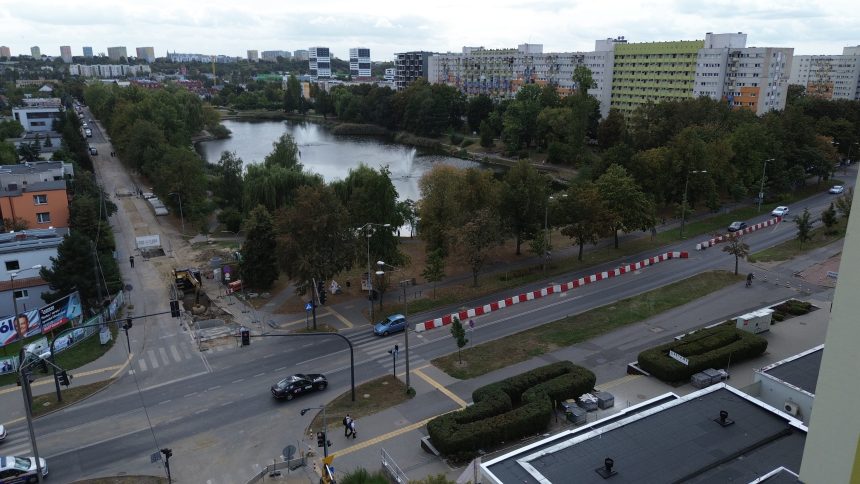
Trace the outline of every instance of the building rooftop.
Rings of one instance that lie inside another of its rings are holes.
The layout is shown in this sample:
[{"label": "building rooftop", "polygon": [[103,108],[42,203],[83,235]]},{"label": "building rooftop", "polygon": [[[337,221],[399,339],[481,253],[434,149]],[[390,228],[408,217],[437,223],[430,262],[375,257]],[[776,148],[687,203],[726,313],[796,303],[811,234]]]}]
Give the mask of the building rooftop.
[{"label": "building rooftop", "polygon": [[31,193],[41,191],[63,190],[67,189],[66,180],[49,180],[51,181],[46,181],[31,183],[21,186],[16,185],[12,186],[0,186],[0,197],[13,197],[18,196],[25,192]]},{"label": "building rooftop", "polygon": [[26,98],[22,100],[22,108],[62,108],[62,101],[58,98]]},{"label": "building rooftop", "polygon": [[[487,462],[481,466],[496,479],[487,482],[542,484],[574,482],[580,483],[703,482],[737,482],[750,483],[781,467],[798,472],[807,430],[802,422],[724,384],[718,384],[683,397],[666,400],[667,395],[658,398],[665,402],[655,406],[644,406],[610,423],[565,432]],[[614,461],[612,478],[606,480],[599,472],[608,457]],[[727,412],[727,425],[721,424],[721,411]]]},{"label": "building rooftop", "polygon": [[759,370],[763,374],[768,375],[811,394],[815,395],[816,389],[823,351],[823,344],[799,354],[790,357],[770,365]]}]

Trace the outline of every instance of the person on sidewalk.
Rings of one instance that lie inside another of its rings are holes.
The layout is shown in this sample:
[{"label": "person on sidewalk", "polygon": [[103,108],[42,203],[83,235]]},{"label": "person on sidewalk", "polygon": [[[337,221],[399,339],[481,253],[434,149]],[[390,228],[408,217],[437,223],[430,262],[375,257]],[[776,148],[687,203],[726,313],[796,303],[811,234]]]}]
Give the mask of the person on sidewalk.
[{"label": "person on sidewalk", "polygon": [[343,421],[344,429],[344,433],[345,437],[349,437],[350,433],[350,426],[352,422],[352,419],[348,413],[344,418]]},{"label": "person on sidewalk", "polygon": [[349,426],[349,427],[350,434],[354,440],[357,437],[356,430],[356,425],[354,420],[350,419]]},{"label": "person on sidewalk", "polygon": [[132,255],[130,255],[129,258],[130,267],[133,268],[134,268],[135,261],[134,260],[134,256]]}]

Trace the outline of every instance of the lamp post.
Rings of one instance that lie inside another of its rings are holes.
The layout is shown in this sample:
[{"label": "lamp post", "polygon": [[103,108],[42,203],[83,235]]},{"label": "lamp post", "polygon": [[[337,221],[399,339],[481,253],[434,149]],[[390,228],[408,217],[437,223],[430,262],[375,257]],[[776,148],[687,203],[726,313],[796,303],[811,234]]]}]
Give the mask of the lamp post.
[{"label": "lamp post", "polygon": [[303,416],[310,410],[322,410],[323,420],[323,440],[322,438],[324,457],[328,457],[328,445],[327,426],[326,405],[321,405],[323,406],[305,408],[300,411],[300,415]]},{"label": "lamp post", "polygon": [[180,213],[181,221],[181,229],[183,236],[185,231],[184,224],[184,216],[182,206],[181,194],[177,192],[172,192],[167,195],[171,196],[175,195],[178,197]]},{"label": "lamp post", "polygon": [[685,182],[683,198],[682,207],[682,218],[680,230],[680,236],[683,240],[684,236],[683,234],[685,223],[685,219],[687,208],[687,195],[688,185],[690,174],[694,174],[707,173],[707,170],[688,170]]},{"label": "lamp post", "polygon": [[374,318],[373,311],[373,289],[371,269],[370,248],[370,240],[373,234],[372,227],[390,227],[390,224],[386,223],[384,224],[368,222],[359,228],[359,230],[364,230],[366,235],[367,243],[367,284],[368,290],[369,312],[370,321],[373,322]]},{"label": "lamp post", "polygon": [[[550,201],[554,200],[557,198],[551,194],[547,199],[545,206],[545,224],[544,228],[545,236],[543,256],[543,265],[545,269],[545,267],[551,245],[551,236],[548,227],[548,210]],[[562,194],[560,198],[566,198],[568,194]]]},{"label": "lamp post", "polygon": [[40,263],[29,268],[21,269],[15,272],[10,273],[10,289],[12,296],[14,312],[13,313],[13,317],[17,318],[18,314],[17,302],[17,298],[15,297],[14,284],[14,280],[20,273],[32,270],[39,270],[43,267]]},{"label": "lamp post", "polygon": [[[398,283],[402,287],[404,302],[404,318],[406,321],[406,325],[404,329],[405,361],[406,375],[405,380],[407,394],[411,388],[410,381],[410,371],[409,348],[409,339],[408,337],[410,326],[408,322],[408,312],[407,289],[410,282],[411,281],[403,279]],[[387,266],[391,267],[395,271],[403,271],[401,269],[381,261],[376,262],[380,268]],[[381,270],[377,271],[377,275],[384,275],[384,271]]]},{"label": "lamp post", "polygon": [[764,194],[763,190],[765,181],[766,173],[766,166],[769,161],[774,161],[774,158],[764,160],[763,166],[763,171],[761,180],[760,191],[758,194],[758,211],[761,212],[761,207],[763,200]]}]

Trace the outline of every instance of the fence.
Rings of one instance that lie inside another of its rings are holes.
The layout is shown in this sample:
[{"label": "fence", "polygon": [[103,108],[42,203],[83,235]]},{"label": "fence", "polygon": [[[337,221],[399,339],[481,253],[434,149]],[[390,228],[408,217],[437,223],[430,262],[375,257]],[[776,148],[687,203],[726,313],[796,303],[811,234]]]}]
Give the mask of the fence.
[{"label": "fence", "polygon": [[255,484],[262,481],[267,477],[274,477],[280,475],[280,471],[285,470],[289,471],[297,469],[306,465],[306,456],[301,457],[282,462],[278,462],[267,466],[254,476],[247,481],[247,484]]},{"label": "fence", "polygon": [[399,484],[408,484],[409,480],[403,471],[399,467],[390,455],[384,448],[380,448],[380,453],[381,465],[383,469],[393,481]]}]

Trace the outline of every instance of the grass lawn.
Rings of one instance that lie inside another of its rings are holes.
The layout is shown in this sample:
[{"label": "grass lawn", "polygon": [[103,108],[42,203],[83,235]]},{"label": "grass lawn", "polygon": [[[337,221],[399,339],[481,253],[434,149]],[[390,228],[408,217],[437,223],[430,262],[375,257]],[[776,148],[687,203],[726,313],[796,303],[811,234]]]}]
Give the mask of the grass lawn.
[{"label": "grass lawn", "polygon": [[54,392],[34,397],[33,402],[32,411],[34,416],[39,416],[47,413],[73,404],[89,396],[105,387],[111,383],[114,379],[110,379],[94,383],[84,385],[76,386],[73,379],[72,385],[68,388],[61,387],[63,402],[58,403]]},{"label": "grass lawn", "polygon": [[635,323],[692,301],[743,279],[740,275],[722,271],[714,271],[700,274],[679,282],[601,307],[463,350],[462,354],[463,364],[459,363],[457,352],[434,359],[433,364],[453,377],[461,379],[472,378],[566,346],[581,342],[623,326]]},{"label": "grass lawn", "polygon": [[812,238],[801,246],[800,242],[795,238],[777,245],[755,253],[748,257],[749,262],[761,262],[782,261],[787,260],[804,253],[827,245],[844,238],[847,224],[845,219],[840,218],[838,223],[831,230],[823,226],[813,229],[811,234]]},{"label": "grass lawn", "polygon": [[[356,402],[351,402],[351,389],[347,391],[329,402],[326,406],[327,425],[330,432],[342,432],[342,419],[348,412],[352,418],[357,420],[364,416],[370,415],[399,404],[408,400],[405,384],[392,375],[387,375],[356,386]],[[321,410],[308,427],[308,432],[315,432],[321,430],[323,426]],[[357,422],[357,433],[361,431],[360,422]]]}]

